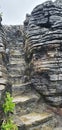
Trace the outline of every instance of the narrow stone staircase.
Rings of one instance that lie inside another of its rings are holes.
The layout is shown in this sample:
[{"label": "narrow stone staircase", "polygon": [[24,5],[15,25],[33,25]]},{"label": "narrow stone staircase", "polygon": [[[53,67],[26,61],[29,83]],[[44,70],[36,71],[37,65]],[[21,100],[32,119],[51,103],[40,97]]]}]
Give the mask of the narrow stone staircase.
[{"label": "narrow stone staircase", "polygon": [[[20,27],[16,28],[17,27],[8,27],[9,33],[9,35],[9,36],[6,37],[9,38],[8,43],[9,43],[7,47],[9,51],[8,56],[9,57],[8,60],[7,69],[8,67],[9,77],[10,78],[12,85],[12,96],[14,97],[13,102],[16,104],[14,112],[15,119],[14,120],[18,126],[19,130],[53,130],[54,125],[53,114],[46,112],[46,106],[42,99],[41,99],[39,94],[33,89],[30,80],[29,82],[25,73],[26,63],[25,63],[23,47],[23,39],[21,35],[19,37],[17,32],[17,35],[15,35],[15,31],[16,32],[20,30]],[[14,34],[12,35],[11,36],[10,34]]]}]

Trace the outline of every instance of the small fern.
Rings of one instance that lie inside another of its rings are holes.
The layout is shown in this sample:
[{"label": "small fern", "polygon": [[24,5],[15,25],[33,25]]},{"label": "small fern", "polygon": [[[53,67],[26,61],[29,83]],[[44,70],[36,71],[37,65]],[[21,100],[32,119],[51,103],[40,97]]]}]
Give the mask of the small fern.
[{"label": "small fern", "polygon": [[18,129],[14,123],[13,124],[12,120],[9,120],[5,122],[4,121],[1,127],[1,130],[18,130]]},{"label": "small fern", "polygon": [[18,127],[14,124],[12,119],[11,118],[10,114],[14,111],[15,104],[13,102],[13,97],[11,97],[9,92],[7,92],[6,95],[5,101],[3,105],[3,109],[5,116],[5,120],[4,118],[3,122],[1,126],[1,130],[18,130]]},{"label": "small fern", "polygon": [[13,103],[13,97],[11,97],[9,92],[6,93],[5,103],[3,105],[4,112],[5,114],[9,112],[13,112],[14,111],[15,103]]}]

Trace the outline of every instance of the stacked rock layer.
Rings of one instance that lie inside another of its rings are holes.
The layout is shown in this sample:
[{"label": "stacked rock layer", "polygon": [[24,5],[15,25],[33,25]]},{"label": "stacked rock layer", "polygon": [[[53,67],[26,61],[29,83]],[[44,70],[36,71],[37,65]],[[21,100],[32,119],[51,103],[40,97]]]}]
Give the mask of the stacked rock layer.
[{"label": "stacked rock layer", "polygon": [[35,88],[45,99],[49,104],[56,106],[61,106],[62,108],[62,5],[62,1],[58,0],[54,2],[50,1],[48,1],[42,4],[35,7],[32,12],[30,16],[26,19],[24,23],[25,27],[25,45],[26,61],[33,66],[31,76],[31,82]]},{"label": "stacked rock layer", "polygon": [[29,87],[30,85],[28,78],[25,72],[26,65],[25,61],[25,57],[23,47],[23,41],[22,30],[22,26],[18,25],[14,25],[12,26],[4,26],[4,29],[6,33],[7,41],[6,51],[7,53],[7,60],[8,64],[7,65],[10,78],[10,79],[12,86],[12,96],[18,96],[24,92],[25,91],[29,91],[27,90],[31,88]]},{"label": "stacked rock layer", "polygon": [[[2,109],[2,104],[4,102],[5,94],[7,91],[10,91],[11,92],[11,84],[10,84],[10,80],[8,80],[9,78],[8,70],[7,70],[7,55],[6,55],[6,45],[7,45],[6,36],[4,30],[0,22],[0,125],[1,125],[1,122],[3,119],[4,114]],[[0,20],[2,20],[0,16]],[[1,21],[0,21],[1,22]]]},{"label": "stacked rock layer", "polygon": [[[46,126],[47,128],[47,124],[52,124],[53,120],[52,121],[53,115],[51,114],[46,113],[48,112],[43,112],[44,105],[46,108],[46,105],[45,104],[41,102],[41,103],[39,102],[40,98],[40,95],[33,89],[32,88],[30,80],[31,72],[30,74],[31,70],[31,69],[29,64],[25,62],[25,58],[26,56],[24,52],[24,46],[23,41],[24,41],[23,37],[23,33],[22,29],[23,30],[21,26],[19,25],[15,26],[16,25],[11,26],[4,26],[4,31],[5,29],[7,40],[6,38],[7,42],[6,49],[7,61],[7,65],[9,76],[12,86],[12,95],[14,99],[13,100],[13,101],[15,104],[14,117],[15,115],[15,123],[19,126],[17,127],[21,130],[23,129],[24,130],[33,130],[39,128],[37,129],[41,129],[45,123],[46,122],[47,122]],[[20,125],[19,123],[20,121]]]}]

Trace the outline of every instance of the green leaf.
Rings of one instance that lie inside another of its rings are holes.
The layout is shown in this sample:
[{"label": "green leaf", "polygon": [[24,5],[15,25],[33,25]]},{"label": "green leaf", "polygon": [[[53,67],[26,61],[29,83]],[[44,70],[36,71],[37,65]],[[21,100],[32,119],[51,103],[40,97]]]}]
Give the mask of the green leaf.
[{"label": "green leaf", "polygon": [[13,97],[10,96],[10,93],[7,92],[6,94],[5,103],[3,104],[3,108],[5,113],[9,112],[13,112],[15,107],[15,103],[13,103]]},{"label": "green leaf", "polygon": [[8,120],[8,121],[3,123],[1,127],[1,130],[18,130],[17,126],[11,121],[13,120]]}]

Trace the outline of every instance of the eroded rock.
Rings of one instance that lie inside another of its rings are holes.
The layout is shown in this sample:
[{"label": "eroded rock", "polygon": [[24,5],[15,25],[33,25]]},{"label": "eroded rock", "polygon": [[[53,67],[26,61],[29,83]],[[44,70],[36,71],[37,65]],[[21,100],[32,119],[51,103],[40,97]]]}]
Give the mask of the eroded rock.
[{"label": "eroded rock", "polygon": [[35,7],[32,12],[30,16],[29,21],[27,25],[27,27],[25,27],[25,38],[26,36],[25,44],[26,62],[27,62],[33,66],[33,68],[31,74],[31,81],[36,90],[43,96],[48,103],[55,106],[59,106],[62,107],[62,5],[62,1],[60,0],[56,0],[55,2],[49,1],[46,2],[42,4]]}]

